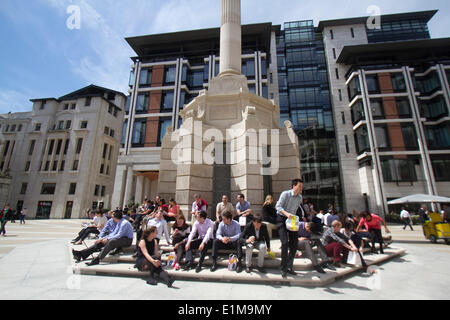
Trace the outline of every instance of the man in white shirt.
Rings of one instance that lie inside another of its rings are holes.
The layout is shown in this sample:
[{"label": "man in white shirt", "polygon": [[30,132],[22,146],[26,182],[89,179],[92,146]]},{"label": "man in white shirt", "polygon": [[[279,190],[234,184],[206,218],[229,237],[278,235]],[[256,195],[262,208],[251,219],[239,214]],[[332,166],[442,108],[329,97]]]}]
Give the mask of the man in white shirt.
[{"label": "man in white shirt", "polygon": [[412,232],[413,230],[413,228],[411,224],[411,219],[410,214],[403,206],[401,211],[400,216],[404,224],[403,230],[405,230],[407,226],[409,226]]}]

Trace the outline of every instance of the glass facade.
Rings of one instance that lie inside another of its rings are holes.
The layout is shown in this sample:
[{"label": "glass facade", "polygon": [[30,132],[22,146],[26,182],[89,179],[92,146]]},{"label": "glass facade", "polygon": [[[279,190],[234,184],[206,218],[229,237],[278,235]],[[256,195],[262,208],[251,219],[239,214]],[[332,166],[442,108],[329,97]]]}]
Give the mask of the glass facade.
[{"label": "glass facade", "polygon": [[328,203],[334,203],[335,207],[342,208],[341,184],[339,174],[339,164],[331,105],[322,34],[316,31],[312,20],[285,23],[284,28],[277,37],[277,52],[280,116],[281,126],[285,120],[291,120],[299,138],[302,176],[304,183],[303,197],[312,200],[316,208],[326,208]]},{"label": "glass facade", "polygon": [[419,19],[405,19],[393,21],[384,21],[384,19],[381,19],[381,29],[366,29],[367,33],[368,41],[370,43],[384,42],[391,41],[412,40],[427,39],[431,38],[427,24],[427,20],[425,18]]}]

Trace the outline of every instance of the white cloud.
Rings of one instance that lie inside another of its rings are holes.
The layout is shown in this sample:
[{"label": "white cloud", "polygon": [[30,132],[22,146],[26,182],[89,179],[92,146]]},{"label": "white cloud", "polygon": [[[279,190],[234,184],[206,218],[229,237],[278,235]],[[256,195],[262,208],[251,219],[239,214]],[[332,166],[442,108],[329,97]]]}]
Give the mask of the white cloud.
[{"label": "white cloud", "polygon": [[20,92],[15,90],[5,89],[0,90],[0,114],[5,114],[9,112],[24,112],[31,111],[31,102],[29,102],[30,97],[29,93]]}]

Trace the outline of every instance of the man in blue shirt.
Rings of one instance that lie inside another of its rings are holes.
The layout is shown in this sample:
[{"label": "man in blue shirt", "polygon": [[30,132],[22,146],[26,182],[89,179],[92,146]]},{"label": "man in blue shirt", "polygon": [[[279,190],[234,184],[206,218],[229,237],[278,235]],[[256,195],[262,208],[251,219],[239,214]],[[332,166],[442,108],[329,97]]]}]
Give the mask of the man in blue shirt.
[{"label": "man in blue shirt", "polygon": [[251,214],[252,212],[250,203],[247,201],[245,201],[245,197],[242,193],[237,196],[238,203],[237,201],[236,208],[236,215],[234,219],[238,221],[240,217],[246,217],[246,221],[245,225],[247,225],[252,219]]},{"label": "man in blue shirt", "polygon": [[232,213],[229,211],[225,211],[222,215],[222,221],[219,225],[216,235],[216,239],[214,239],[213,243],[212,252],[213,264],[210,270],[213,272],[217,269],[217,256],[218,250],[223,249],[232,249],[237,250],[238,261],[237,270],[238,273],[242,271],[242,266],[241,261],[243,256],[241,242],[239,241],[240,235],[240,224],[236,221],[232,219]]},{"label": "man in blue shirt", "polygon": [[[292,275],[296,275],[296,273],[293,269],[293,264],[298,245],[298,232],[288,230],[286,226],[286,220],[291,218],[296,215],[298,209],[303,207],[302,206],[303,199],[301,194],[303,186],[303,181],[300,179],[294,179],[292,182],[292,189],[283,192],[280,197],[276,205],[277,215],[277,226],[282,247],[281,253],[282,257],[281,265],[282,277],[286,278],[288,273]],[[289,250],[289,257],[288,254],[288,248]]]},{"label": "man in blue shirt", "polygon": [[90,266],[99,264],[101,260],[105,258],[106,256],[111,250],[126,247],[131,246],[133,238],[133,230],[131,225],[128,221],[124,219],[120,211],[115,211],[112,219],[116,225],[112,231],[107,235],[101,233],[99,238],[94,245],[81,251],[72,250],[73,256],[76,261],[84,260],[92,254],[100,249],[102,249],[99,255],[95,258],[89,263],[86,265]]}]

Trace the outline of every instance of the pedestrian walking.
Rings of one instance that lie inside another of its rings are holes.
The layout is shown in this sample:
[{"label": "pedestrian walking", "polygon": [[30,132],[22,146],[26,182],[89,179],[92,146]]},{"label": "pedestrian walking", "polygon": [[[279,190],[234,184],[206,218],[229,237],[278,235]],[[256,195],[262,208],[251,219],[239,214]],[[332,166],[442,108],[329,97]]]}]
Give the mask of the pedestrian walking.
[{"label": "pedestrian walking", "polygon": [[0,234],[2,234],[2,236],[6,237],[6,225],[8,221],[8,217],[11,211],[9,204],[6,204],[6,205],[0,214],[0,221],[1,223]]},{"label": "pedestrian walking", "polygon": [[409,212],[403,207],[402,208],[402,212],[401,210],[400,216],[404,225],[403,230],[405,230],[408,225],[412,231],[414,231],[412,226],[411,223],[411,217]]},{"label": "pedestrian walking", "polygon": [[28,212],[28,209],[27,208],[23,208],[21,211],[20,220],[20,224],[25,224],[25,219]]}]

